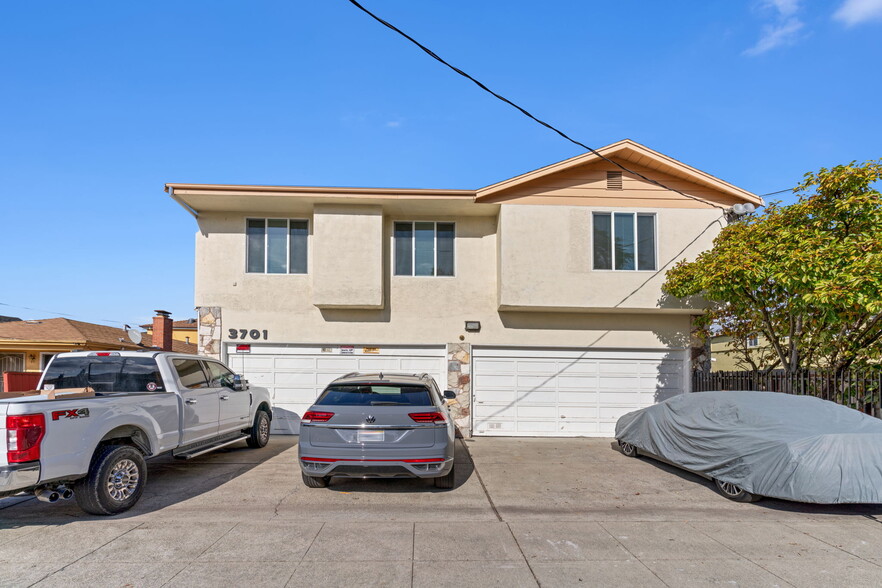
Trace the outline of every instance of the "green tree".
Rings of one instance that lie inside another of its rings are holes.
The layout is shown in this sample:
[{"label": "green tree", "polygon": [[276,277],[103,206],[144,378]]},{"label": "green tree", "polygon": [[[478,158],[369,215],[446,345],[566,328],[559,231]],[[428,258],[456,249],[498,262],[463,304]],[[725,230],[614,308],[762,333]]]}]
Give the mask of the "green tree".
[{"label": "green tree", "polygon": [[[750,334],[764,334],[769,344],[768,356],[761,359],[768,369],[778,366],[792,372],[812,366],[827,367],[841,371],[857,363],[873,362],[882,356],[882,198],[874,186],[882,177],[882,159],[858,165],[854,162],[806,174],[802,183],[794,189],[799,201],[786,207],[774,202],[758,213],[726,226],[715,239],[713,248],[699,255],[693,262],[681,261],[667,272],[663,292],[678,297],[701,295],[710,303],[698,321],[707,337],[712,331],[742,341]],[[745,363],[757,361],[746,353],[746,346],[736,345],[736,349],[745,349]]]}]

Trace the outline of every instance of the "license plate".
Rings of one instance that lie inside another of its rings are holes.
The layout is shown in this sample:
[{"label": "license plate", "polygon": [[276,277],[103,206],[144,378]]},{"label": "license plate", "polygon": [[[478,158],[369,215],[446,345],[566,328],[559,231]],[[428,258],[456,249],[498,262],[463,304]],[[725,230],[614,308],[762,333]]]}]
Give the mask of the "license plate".
[{"label": "license plate", "polygon": [[361,443],[372,442],[383,442],[385,437],[384,431],[380,430],[378,431],[358,431],[357,436],[357,442]]}]

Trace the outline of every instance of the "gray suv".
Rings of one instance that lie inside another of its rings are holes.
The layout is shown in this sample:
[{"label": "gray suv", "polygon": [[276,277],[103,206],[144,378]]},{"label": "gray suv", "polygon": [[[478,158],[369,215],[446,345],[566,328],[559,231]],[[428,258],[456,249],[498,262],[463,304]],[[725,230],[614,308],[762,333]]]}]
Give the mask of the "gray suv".
[{"label": "gray suv", "polygon": [[449,489],[454,486],[454,449],[455,429],[445,400],[456,397],[453,391],[440,391],[433,378],[426,374],[374,374],[352,373],[332,381],[301,419],[299,446],[299,462],[304,483],[311,488],[326,487],[332,477],[363,478],[433,478],[435,487]]}]

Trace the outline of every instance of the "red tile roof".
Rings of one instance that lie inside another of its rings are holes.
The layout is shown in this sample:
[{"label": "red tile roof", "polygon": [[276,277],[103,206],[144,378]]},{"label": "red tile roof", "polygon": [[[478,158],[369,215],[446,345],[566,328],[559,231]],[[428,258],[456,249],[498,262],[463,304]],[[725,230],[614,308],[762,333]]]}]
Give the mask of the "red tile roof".
[{"label": "red tile roof", "polygon": [[[0,323],[0,341],[8,343],[12,341],[33,342],[65,342],[112,349],[139,349],[150,348],[152,344],[152,336],[143,333],[141,345],[136,345],[130,341],[125,330],[119,328],[62,318],[30,321],[16,321]],[[174,340],[173,351],[184,353],[197,353],[197,345]]]}]

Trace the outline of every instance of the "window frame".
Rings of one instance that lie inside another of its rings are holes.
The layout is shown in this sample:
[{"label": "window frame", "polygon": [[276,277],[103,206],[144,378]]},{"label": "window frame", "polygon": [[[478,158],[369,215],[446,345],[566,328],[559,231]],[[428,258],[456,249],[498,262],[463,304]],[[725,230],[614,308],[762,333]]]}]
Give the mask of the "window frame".
[{"label": "window frame", "polygon": [[[391,232],[391,246],[392,256],[391,271],[393,277],[412,278],[455,278],[457,274],[457,265],[459,257],[457,253],[457,225],[456,221],[440,220],[417,220],[397,219],[392,221]],[[416,275],[416,246],[415,227],[416,223],[432,223],[434,236],[433,244],[434,258],[432,275]],[[397,264],[397,252],[395,230],[398,223],[410,223],[413,236],[411,246],[411,266],[409,274],[396,274]],[[438,224],[449,224],[453,226],[453,266],[451,275],[438,275]]]},{"label": "window frame", "polygon": [[[245,217],[244,221],[245,251],[244,262],[246,274],[260,275],[289,276],[295,275],[300,276],[309,275],[310,261],[309,257],[310,247],[310,218],[259,217]],[[285,268],[286,272],[268,272],[269,250],[268,242],[269,236],[267,223],[271,221],[286,221]],[[291,272],[291,222],[305,222],[307,234],[306,245],[306,272]],[[249,271],[249,247],[248,230],[250,221],[263,221],[264,225],[263,256],[263,272]]]},{"label": "window frame", "polygon": [[[591,247],[591,265],[592,271],[603,272],[657,272],[659,267],[658,258],[659,243],[658,216],[657,212],[641,212],[617,210],[593,210],[591,216],[590,243]],[[633,214],[634,248],[634,269],[616,269],[615,244],[615,214]],[[596,215],[610,215],[610,268],[596,268],[594,264],[594,253],[596,245],[594,228]],[[653,257],[654,269],[638,269],[639,263],[639,238],[637,218],[641,216],[653,218]]]}]

